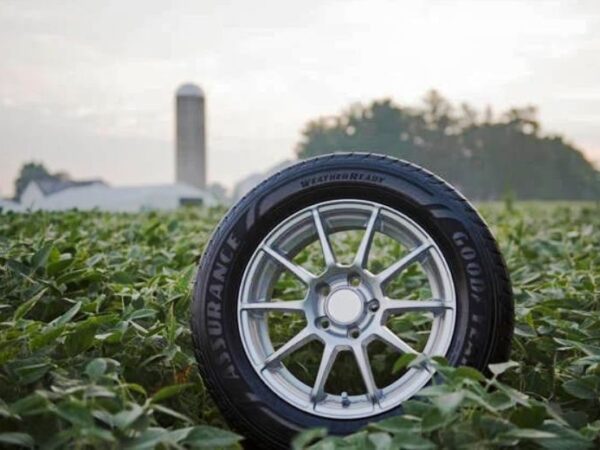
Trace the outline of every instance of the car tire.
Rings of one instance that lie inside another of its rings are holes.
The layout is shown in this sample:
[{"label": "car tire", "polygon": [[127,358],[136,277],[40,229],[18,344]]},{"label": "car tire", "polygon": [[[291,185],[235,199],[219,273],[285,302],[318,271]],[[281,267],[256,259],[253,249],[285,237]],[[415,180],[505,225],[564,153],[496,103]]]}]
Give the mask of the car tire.
[{"label": "car tire", "polygon": [[[287,379],[279,378],[279,368],[256,369],[256,360],[263,350],[248,349],[248,342],[262,342],[260,337],[245,338],[244,331],[258,329],[261,325],[244,325],[246,314],[240,310],[242,284],[256,282],[246,272],[256,259],[270,256],[256,256],[261,247],[285,221],[313,208],[335,211],[338,207],[340,217],[366,205],[386,211],[386,221],[401,218],[431,239],[442,266],[446,267],[453,298],[451,330],[443,355],[453,365],[466,365],[484,371],[490,363],[506,361],[509,356],[513,327],[513,306],[511,285],[505,264],[489,228],[468,201],[447,183],[431,173],[413,164],[382,155],[361,153],[338,153],[302,161],[266,179],[237,203],[220,222],[205,249],[199,266],[193,294],[191,326],[196,357],[203,380],[223,415],[233,429],[241,433],[250,448],[287,448],[294,435],[306,428],[325,427],[334,435],[350,434],[371,422],[402,413],[401,395],[392,398],[385,408],[374,408],[369,414],[348,414],[333,402],[318,415],[298,403],[304,389],[300,383],[297,397],[285,392]],[[359,299],[362,294],[340,286],[335,301],[344,296],[357,303],[356,324],[368,313]],[[347,307],[335,311],[333,294],[329,293],[324,300],[340,330],[343,326]],[[360,398],[360,406],[370,399],[377,402],[383,392],[378,387],[372,397]],[[261,259],[262,266],[272,266]]]}]

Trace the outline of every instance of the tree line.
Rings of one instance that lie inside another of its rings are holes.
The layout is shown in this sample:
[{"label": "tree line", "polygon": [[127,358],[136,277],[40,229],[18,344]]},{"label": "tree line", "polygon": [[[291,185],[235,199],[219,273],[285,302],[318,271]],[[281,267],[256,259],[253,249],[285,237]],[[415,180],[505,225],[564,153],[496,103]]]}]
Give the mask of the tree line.
[{"label": "tree line", "polygon": [[479,200],[496,200],[508,195],[523,199],[577,199],[596,200],[600,198],[600,172],[572,145],[561,136],[542,133],[535,107],[513,108],[496,116],[489,107],[484,111],[479,111],[467,104],[454,105],[434,90],[427,93],[421,106],[415,107],[402,106],[389,99],[377,100],[365,105],[356,104],[336,116],[319,118],[308,123],[302,133],[302,139],[297,148],[298,158],[305,158],[336,151],[363,151],[383,153],[418,164],[439,175],[457,187],[469,198]]}]

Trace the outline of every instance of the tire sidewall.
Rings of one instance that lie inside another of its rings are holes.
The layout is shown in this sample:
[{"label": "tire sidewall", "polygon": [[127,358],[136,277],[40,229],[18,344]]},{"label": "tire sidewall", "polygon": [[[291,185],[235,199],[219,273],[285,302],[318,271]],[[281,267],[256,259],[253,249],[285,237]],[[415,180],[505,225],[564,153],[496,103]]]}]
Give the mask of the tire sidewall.
[{"label": "tire sidewall", "polygon": [[442,252],[452,274],[456,292],[457,308],[455,331],[447,356],[452,365],[467,365],[482,369],[487,366],[493,345],[496,310],[496,284],[489,255],[477,222],[481,220],[458,193],[436,177],[414,166],[386,158],[375,160],[355,156],[322,158],[297,165],[269,179],[243,199],[224,219],[216,231],[203,256],[194,294],[192,328],[202,356],[200,367],[204,376],[209,378],[220,407],[225,406],[238,422],[240,428],[254,428],[276,442],[288,442],[292,435],[307,427],[327,427],[332,434],[345,434],[356,430],[370,422],[402,412],[401,406],[380,415],[363,419],[341,420],[329,419],[309,414],[285,402],[265,385],[249,362],[239,335],[237,305],[239,288],[245,268],[256,248],[273,228],[290,215],[310,205],[336,199],[352,198],[374,201],[402,212],[421,226],[434,240]]}]

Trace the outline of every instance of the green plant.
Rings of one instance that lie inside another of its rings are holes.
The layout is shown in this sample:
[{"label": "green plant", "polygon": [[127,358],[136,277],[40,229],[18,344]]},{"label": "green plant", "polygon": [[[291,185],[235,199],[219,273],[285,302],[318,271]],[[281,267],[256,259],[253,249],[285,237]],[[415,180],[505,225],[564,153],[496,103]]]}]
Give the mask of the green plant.
[{"label": "green plant", "polygon": [[[191,281],[204,244],[223,211],[186,209],[172,213],[112,214],[90,212],[3,214],[0,219],[0,447],[9,444],[50,448],[179,448],[237,448],[242,437],[228,431],[194,367],[188,323]],[[406,415],[373,424],[361,432],[345,438],[329,437],[324,430],[310,430],[297,437],[296,448],[484,448],[503,447],[590,448],[600,445],[600,213],[597,206],[540,203],[516,204],[509,210],[499,205],[482,205],[482,212],[494,230],[511,271],[516,302],[517,324],[511,364],[493,366],[490,379],[471,369],[447,367],[442,359],[434,361],[445,384],[433,385],[405,405]],[[351,252],[354,237],[334,242],[337,250]],[[389,252],[378,256],[383,262],[397,257],[399,249],[389,247]],[[285,278],[280,288],[292,296],[297,286]],[[397,371],[416,362],[404,357],[395,362]],[[298,256],[304,264],[318,264],[310,254]],[[405,281],[418,285],[418,273]],[[284,332],[286,328],[274,321],[273,327]]]}]

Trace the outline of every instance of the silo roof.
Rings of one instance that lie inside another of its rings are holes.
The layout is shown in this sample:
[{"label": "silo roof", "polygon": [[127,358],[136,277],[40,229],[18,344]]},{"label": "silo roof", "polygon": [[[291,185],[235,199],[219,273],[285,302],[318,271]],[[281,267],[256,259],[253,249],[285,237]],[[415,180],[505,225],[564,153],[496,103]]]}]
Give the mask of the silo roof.
[{"label": "silo roof", "polygon": [[200,87],[192,83],[187,83],[182,85],[177,89],[176,94],[177,96],[198,97],[204,97],[204,93]]}]

